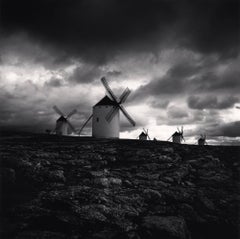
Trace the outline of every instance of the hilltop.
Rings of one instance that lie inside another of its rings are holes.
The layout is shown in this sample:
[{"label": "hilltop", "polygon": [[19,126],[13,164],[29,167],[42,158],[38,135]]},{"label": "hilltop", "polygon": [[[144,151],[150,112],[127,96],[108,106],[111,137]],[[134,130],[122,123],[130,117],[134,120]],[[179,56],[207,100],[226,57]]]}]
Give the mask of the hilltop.
[{"label": "hilltop", "polygon": [[239,191],[240,147],[234,146],[208,146],[182,145],[158,141],[118,140],[71,137],[62,137],[47,135],[18,134],[0,138],[1,211],[1,238],[14,238],[21,239],[30,238],[59,239],[63,238],[104,239],[124,238],[135,239],[157,238],[172,239],[238,238],[239,209],[240,201]]}]

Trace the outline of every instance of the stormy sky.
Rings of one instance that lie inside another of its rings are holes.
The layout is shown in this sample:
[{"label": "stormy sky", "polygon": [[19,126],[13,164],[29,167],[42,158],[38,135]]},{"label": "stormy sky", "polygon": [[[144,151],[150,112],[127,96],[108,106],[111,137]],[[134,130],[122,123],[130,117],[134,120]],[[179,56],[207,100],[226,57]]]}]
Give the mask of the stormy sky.
[{"label": "stormy sky", "polygon": [[[76,107],[78,113],[73,116],[71,122],[76,128],[80,128],[92,111],[92,106],[98,102],[106,93],[99,79],[105,75],[112,89],[118,96],[128,86],[132,91],[125,105],[128,112],[138,124],[133,128],[121,114],[121,138],[135,138],[140,134],[143,127],[149,129],[150,137],[165,140],[180,126],[184,126],[186,143],[195,143],[200,134],[206,134],[209,144],[240,144],[240,73],[239,42],[240,8],[238,0],[119,0],[21,0],[1,0],[0,8],[0,130],[43,132],[47,129],[54,129],[55,121],[58,117],[51,106],[56,105],[66,114]],[[91,134],[91,123],[84,130],[83,134]]]}]

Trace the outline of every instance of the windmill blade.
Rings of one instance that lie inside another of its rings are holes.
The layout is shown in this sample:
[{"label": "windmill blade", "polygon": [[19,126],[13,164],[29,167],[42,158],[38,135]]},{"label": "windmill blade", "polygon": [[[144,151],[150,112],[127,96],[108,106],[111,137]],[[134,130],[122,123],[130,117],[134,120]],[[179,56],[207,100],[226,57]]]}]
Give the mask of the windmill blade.
[{"label": "windmill blade", "polygon": [[151,138],[150,138],[148,133],[148,129],[146,130],[143,128],[144,133],[146,134],[149,140],[151,140]]},{"label": "windmill blade", "polygon": [[64,117],[64,115],[56,105],[54,107],[53,105],[53,110],[54,108],[55,112],[59,114],[59,115]]},{"label": "windmill blade", "polygon": [[119,104],[124,103],[131,92],[132,91],[128,88],[126,88],[120,97]]},{"label": "windmill blade", "polygon": [[121,105],[119,105],[119,108],[128,120],[134,127],[136,124],[135,122],[127,112],[123,106]]},{"label": "windmill blade", "polygon": [[73,110],[68,114],[66,118],[69,118],[77,112],[77,110],[75,109]]},{"label": "windmill blade", "polygon": [[82,131],[87,124],[93,116],[92,114],[83,125],[79,131],[79,135],[80,135]]},{"label": "windmill blade", "polygon": [[171,136],[166,140],[168,141],[173,137]]},{"label": "windmill blade", "polygon": [[72,124],[67,120],[67,123],[73,132],[77,132],[76,131]]},{"label": "windmill blade", "polygon": [[114,106],[109,112],[106,116],[105,118],[108,122],[112,122],[111,121],[113,118],[117,113],[119,109],[117,106]]},{"label": "windmill blade", "polygon": [[185,143],[185,140],[183,136],[181,136],[182,139]]},{"label": "windmill blade", "polygon": [[181,126],[181,132],[183,135],[183,126]]},{"label": "windmill blade", "polygon": [[103,77],[102,76],[101,81],[104,86],[106,90],[110,95],[112,99],[116,102],[118,102],[117,99],[117,98],[114,94],[109,85],[105,77]]}]

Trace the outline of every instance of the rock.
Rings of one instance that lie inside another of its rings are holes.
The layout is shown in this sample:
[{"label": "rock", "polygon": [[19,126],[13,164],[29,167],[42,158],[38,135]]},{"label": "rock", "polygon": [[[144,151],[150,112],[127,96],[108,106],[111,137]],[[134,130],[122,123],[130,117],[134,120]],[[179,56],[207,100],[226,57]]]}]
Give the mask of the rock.
[{"label": "rock", "polygon": [[188,230],[190,230],[192,238],[237,238],[239,197],[239,147],[223,147],[215,146],[199,147],[195,145],[177,144],[159,141],[155,142],[131,140],[96,139],[88,137],[60,137],[53,135],[42,136],[38,135],[28,138],[0,140],[0,180],[6,183],[1,194],[2,204],[0,215],[0,221],[3,225],[0,234],[1,238],[39,239],[62,238],[80,239],[99,238],[154,239],[158,238],[169,239],[182,239],[189,238]]},{"label": "rock", "polygon": [[168,187],[171,185],[168,183],[166,183],[162,181],[157,181],[157,185],[161,187]]},{"label": "rock", "polygon": [[54,171],[50,171],[48,177],[49,181],[54,182],[65,182],[66,180],[65,176],[64,175],[64,171],[62,170],[56,170]]},{"label": "rock", "polygon": [[103,178],[98,178],[94,179],[94,184],[96,184],[103,187],[109,187],[110,186],[110,182],[109,182],[108,178],[102,177]]},{"label": "rock", "polygon": [[103,171],[91,171],[90,174],[92,177],[102,177],[106,175],[106,172],[102,170]]},{"label": "rock", "polygon": [[143,217],[142,230],[142,234],[146,236],[145,238],[157,238],[178,239],[185,239],[189,238],[189,234],[186,225],[185,220],[182,218],[171,216],[166,217],[156,216],[148,216],[144,218]]},{"label": "rock", "polygon": [[169,176],[165,177],[161,180],[167,181],[165,182],[173,183],[174,181],[175,180],[171,177],[167,177]]},{"label": "rock", "polygon": [[132,183],[128,180],[124,180],[123,183],[123,185],[127,187],[131,187],[132,185]]},{"label": "rock", "polygon": [[185,183],[186,185],[191,187],[195,187],[195,184],[189,181],[186,181]]},{"label": "rock", "polygon": [[117,160],[116,156],[110,155],[106,156],[105,158],[107,161],[112,163],[117,161]]},{"label": "rock", "polygon": [[214,211],[215,209],[214,203],[208,198],[202,194],[199,196],[199,199],[206,209],[207,208],[209,210],[210,210]]},{"label": "rock", "polygon": [[158,192],[158,191],[150,189],[146,189],[143,191],[144,197],[147,201],[149,201],[157,203],[161,201],[162,197],[161,193]]},{"label": "rock", "polygon": [[115,178],[111,177],[110,176],[109,181],[111,185],[116,185],[120,186],[122,184],[122,180],[118,178]]},{"label": "rock", "polygon": [[171,147],[165,147],[164,149],[163,147],[163,152],[173,153],[174,151],[175,150]]},{"label": "rock", "polygon": [[174,161],[174,158],[171,157],[166,155],[160,155],[158,159],[159,162],[166,163],[170,163]]}]

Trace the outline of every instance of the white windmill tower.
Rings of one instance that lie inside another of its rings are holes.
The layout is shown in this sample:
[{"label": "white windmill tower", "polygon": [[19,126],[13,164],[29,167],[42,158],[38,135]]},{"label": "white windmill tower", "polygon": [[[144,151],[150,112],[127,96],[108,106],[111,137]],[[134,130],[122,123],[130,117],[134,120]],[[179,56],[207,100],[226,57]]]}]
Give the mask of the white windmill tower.
[{"label": "white windmill tower", "polygon": [[148,128],[146,131],[143,127],[143,129],[142,133],[138,136],[139,140],[147,140],[147,139],[151,140],[148,133]]},{"label": "white windmill tower", "polygon": [[206,139],[206,135],[204,134],[203,136],[202,134],[198,140],[198,145],[206,145],[207,144]]},{"label": "white windmill tower", "polygon": [[185,140],[183,136],[183,127],[182,125],[181,129],[180,131],[178,127],[177,130],[179,131],[177,131],[168,139],[169,141],[172,137],[172,142],[181,144],[182,141],[186,141]]},{"label": "white windmill tower", "polygon": [[83,125],[79,131],[79,136],[82,131],[89,121],[92,119],[92,136],[98,138],[119,138],[120,124],[120,116],[119,111],[121,111],[132,125],[135,126],[135,122],[130,116],[125,109],[122,104],[124,103],[131,92],[127,87],[122,94],[118,99],[113,92],[106,81],[105,77],[101,77],[101,81],[105,88],[109,96],[107,95],[100,100],[97,104],[93,106],[93,112],[92,114]]},{"label": "white windmill tower", "polygon": [[56,121],[56,126],[54,132],[59,135],[68,135],[69,133],[69,131],[75,132],[75,130],[73,126],[69,121],[69,118],[77,112],[76,109],[73,110],[66,116],[61,112],[57,106],[54,106],[53,108],[60,116]]},{"label": "white windmill tower", "polygon": [[118,99],[110,88],[104,76],[101,81],[109,95],[102,98],[97,104],[93,106],[93,113],[84,124],[80,130],[79,135],[83,129],[92,117],[92,136],[98,138],[119,138],[120,124],[120,118],[119,111],[121,111],[132,125],[135,126],[135,122],[130,116],[125,109],[122,104],[125,102],[131,91],[127,87],[122,94]]}]

